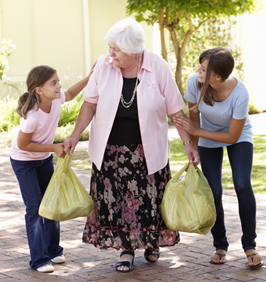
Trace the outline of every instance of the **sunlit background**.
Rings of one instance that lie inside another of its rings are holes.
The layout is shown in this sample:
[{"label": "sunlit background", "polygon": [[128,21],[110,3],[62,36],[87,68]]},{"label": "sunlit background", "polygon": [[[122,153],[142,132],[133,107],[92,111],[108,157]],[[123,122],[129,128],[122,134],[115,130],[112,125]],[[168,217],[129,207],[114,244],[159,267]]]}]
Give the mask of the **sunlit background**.
[{"label": "sunlit background", "polygon": [[[11,40],[16,47],[12,55],[8,57],[9,69],[0,84],[0,97],[17,95],[25,89],[25,81],[27,73],[33,66],[40,64],[50,65],[57,69],[64,87],[88,73],[91,66],[99,55],[108,52],[107,43],[103,41],[105,34],[114,23],[126,17],[127,0],[6,0],[0,0],[0,41],[5,39]],[[234,31],[235,43],[241,52],[241,57],[244,64],[244,81],[251,95],[251,99],[261,111],[266,109],[265,76],[266,56],[265,52],[266,40],[266,0],[262,0],[262,10],[250,15],[246,14],[237,17],[237,24]],[[142,22],[147,38],[146,48],[160,54],[161,52],[158,26],[149,26]]]}]

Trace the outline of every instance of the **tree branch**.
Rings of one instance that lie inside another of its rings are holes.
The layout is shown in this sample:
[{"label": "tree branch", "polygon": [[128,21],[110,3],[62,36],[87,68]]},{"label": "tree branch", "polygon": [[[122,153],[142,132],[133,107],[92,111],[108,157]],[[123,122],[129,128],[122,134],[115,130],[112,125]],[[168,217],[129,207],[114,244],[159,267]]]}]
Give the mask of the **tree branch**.
[{"label": "tree branch", "polygon": [[189,24],[189,29],[186,34],[183,41],[182,45],[180,49],[180,55],[182,58],[185,52],[185,49],[189,41],[191,36],[196,30],[196,28],[193,23],[189,14],[185,12],[184,13],[186,18]]},{"label": "tree branch", "polygon": [[203,21],[199,23],[197,27],[194,28],[197,30],[198,30],[200,26],[201,26],[205,23],[209,21],[210,21],[211,18],[210,17],[203,20]]}]

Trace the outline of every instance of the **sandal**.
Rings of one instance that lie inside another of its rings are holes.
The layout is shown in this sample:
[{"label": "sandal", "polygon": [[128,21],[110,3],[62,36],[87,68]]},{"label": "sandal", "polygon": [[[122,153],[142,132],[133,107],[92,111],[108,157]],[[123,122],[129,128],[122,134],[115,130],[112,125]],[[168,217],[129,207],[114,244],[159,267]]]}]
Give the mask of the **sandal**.
[{"label": "sandal", "polygon": [[[159,250],[154,250],[146,249],[144,253],[144,257],[148,262],[153,263],[154,263],[159,259],[160,255],[160,250],[158,249]],[[151,260],[150,260],[149,256],[152,255],[157,255],[158,257],[155,261]]]},{"label": "sandal", "polygon": [[[134,251],[122,251],[120,255],[121,258],[122,256],[128,254],[126,255],[131,255],[133,258],[131,262],[129,261],[123,261],[117,262],[115,266],[117,271],[122,272],[129,272],[133,270],[134,256],[135,255]],[[128,268],[127,270],[120,270],[117,268],[121,266],[124,266]]]},{"label": "sandal", "polygon": [[218,256],[219,258],[219,262],[215,262],[211,260],[209,260],[210,263],[215,264],[224,264],[225,263],[225,259],[223,262],[220,262],[223,257],[227,257],[226,256],[225,252],[224,254],[216,252],[214,254]]},{"label": "sandal", "polygon": [[[250,266],[248,262],[248,264],[249,268],[253,270],[258,268],[262,266],[264,263],[262,259],[259,263],[259,264]],[[254,254],[248,255],[247,254],[247,258],[251,258],[252,263],[253,262],[253,258],[256,254],[257,255],[259,254],[256,252],[252,253]]]}]

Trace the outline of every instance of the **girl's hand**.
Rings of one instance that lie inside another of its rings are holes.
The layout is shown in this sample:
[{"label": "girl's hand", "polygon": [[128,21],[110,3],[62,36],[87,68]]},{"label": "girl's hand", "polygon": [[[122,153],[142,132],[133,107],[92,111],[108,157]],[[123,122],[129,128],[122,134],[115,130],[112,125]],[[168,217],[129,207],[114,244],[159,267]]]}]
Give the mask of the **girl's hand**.
[{"label": "girl's hand", "polygon": [[66,153],[65,154],[63,143],[59,143],[61,144],[54,144],[54,152],[58,157],[63,158],[65,157]]},{"label": "girl's hand", "polygon": [[89,78],[91,76],[94,70],[94,68],[97,62],[97,59],[92,66],[89,74]]},{"label": "girl's hand", "polygon": [[173,122],[181,128],[191,135],[195,135],[195,131],[200,127],[195,126],[191,120],[190,119],[190,118],[184,115],[185,116],[173,116]]}]

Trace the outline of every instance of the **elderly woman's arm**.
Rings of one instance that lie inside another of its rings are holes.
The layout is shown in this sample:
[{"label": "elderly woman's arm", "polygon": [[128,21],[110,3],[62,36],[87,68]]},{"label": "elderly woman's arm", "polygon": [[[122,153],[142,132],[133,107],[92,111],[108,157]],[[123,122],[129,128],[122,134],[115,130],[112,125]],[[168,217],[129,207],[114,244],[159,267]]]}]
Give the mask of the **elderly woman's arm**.
[{"label": "elderly woman's arm", "polygon": [[67,153],[70,147],[70,155],[72,155],[77,144],[78,143],[80,134],[85,130],[91,121],[94,115],[95,115],[97,104],[87,103],[89,102],[84,101],[82,105],[76,122],[75,127],[72,133],[69,138],[66,139],[63,143],[64,147],[64,151]]},{"label": "elderly woman's arm", "polygon": [[[199,164],[199,157],[198,152],[193,146],[193,144],[184,144],[184,149],[188,157],[190,163],[193,163],[195,166]],[[181,139],[183,142],[188,141],[190,141],[190,135],[184,130],[177,125],[177,123],[174,123],[176,128],[177,129]],[[182,110],[172,115],[171,116],[174,121],[174,117],[181,117],[185,116],[185,115]]]}]

